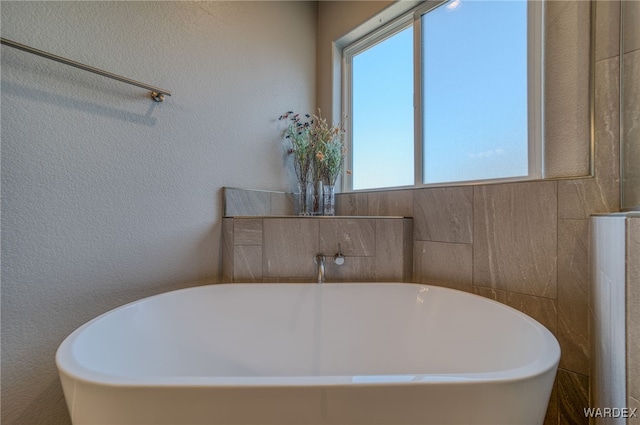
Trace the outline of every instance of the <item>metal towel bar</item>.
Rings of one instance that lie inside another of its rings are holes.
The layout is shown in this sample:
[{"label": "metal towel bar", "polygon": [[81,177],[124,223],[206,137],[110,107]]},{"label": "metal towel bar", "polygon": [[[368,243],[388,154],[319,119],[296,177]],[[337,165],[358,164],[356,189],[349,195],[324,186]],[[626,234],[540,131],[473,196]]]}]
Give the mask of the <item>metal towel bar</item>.
[{"label": "metal towel bar", "polygon": [[152,91],[151,96],[154,101],[159,102],[164,101],[164,95],[171,96],[171,92],[167,90],[136,81],[122,76],[87,65],[68,59],[40,50],[4,38],[0,38],[1,44],[31,53],[52,60],[103,76]]}]

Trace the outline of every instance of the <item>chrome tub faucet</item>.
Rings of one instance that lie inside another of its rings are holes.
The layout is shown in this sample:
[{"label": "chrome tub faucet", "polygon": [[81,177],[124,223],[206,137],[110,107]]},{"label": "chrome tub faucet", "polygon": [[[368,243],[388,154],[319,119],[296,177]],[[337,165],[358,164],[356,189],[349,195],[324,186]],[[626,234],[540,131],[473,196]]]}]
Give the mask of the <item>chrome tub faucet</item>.
[{"label": "chrome tub faucet", "polygon": [[318,276],[317,283],[320,284],[325,282],[325,256],[322,254],[317,254],[314,260],[315,262],[318,266]]}]

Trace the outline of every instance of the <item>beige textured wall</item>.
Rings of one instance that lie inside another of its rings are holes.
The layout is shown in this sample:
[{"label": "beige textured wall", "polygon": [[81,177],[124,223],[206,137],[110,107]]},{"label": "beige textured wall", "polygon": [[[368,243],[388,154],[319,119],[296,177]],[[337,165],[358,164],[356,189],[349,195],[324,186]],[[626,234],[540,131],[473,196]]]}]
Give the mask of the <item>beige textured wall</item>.
[{"label": "beige textured wall", "polygon": [[335,113],[333,99],[334,82],[339,75],[335,71],[332,61],[333,54],[332,49],[332,43],[372,17],[391,5],[394,1],[320,1],[318,8],[318,26],[317,49],[318,54],[317,71],[317,104],[325,117],[331,117]]},{"label": "beige textured wall", "polygon": [[[69,423],[52,358],[59,342],[81,323],[124,302],[179,287],[217,281],[221,273],[220,188],[227,185],[289,191],[292,183],[273,147],[279,143],[273,118],[286,109],[331,111],[331,41],[392,2],[306,2],[2,2],[2,36],[173,90],[175,94],[162,104],[152,104],[143,91],[2,47],[2,421],[8,425]],[[617,1],[598,1],[596,59],[596,178],[542,182],[339,195],[341,213],[360,215],[402,215],[414,217],[415,280],[453,286],[499,299],[537,318],[556,334],[563,348],[561,367],[549,412],[548,423],[580,423],[588,385],[587,320],[587,249],[589,213],[618,211],[618,112]],[[504,261],[527,258],[545,267],[514,279]],[[493,200],[503,205],[528,204],[531,208],[489,209]],[[516,243],[507,258],[492,259],[487,253],[507,250]],[[474,269],[497,270],[475,277]],[[444,252],[441,262],[432,262],[432,256]]]},{"label": "beige textured wall", "polygon": [[1,29],[3,37],[174,91],[173,95],[158,105],[150,100],[147,91],[2,46],[2,423],[7,425],[68,424],[69,420],[54,363],[54,353],[62,339],[84,322],[118,305],[163,291],[219,281],[221,274],[221,187],[226,186],[289,190],[294,179],[285,170],[277,117],[287,109],[310,110],[315,106],[315,85],[317,4],[308,2],[2,2]]}]

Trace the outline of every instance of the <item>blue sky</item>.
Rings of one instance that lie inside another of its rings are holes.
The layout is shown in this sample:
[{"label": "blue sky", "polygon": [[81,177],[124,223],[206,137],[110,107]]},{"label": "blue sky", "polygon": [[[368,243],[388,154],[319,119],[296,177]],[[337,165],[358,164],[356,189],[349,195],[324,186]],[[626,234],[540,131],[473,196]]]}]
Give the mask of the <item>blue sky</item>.
[{"label": "blue sky", "polygon": [[[527,128],[526,1],[495,1],[459,0],[442,6],[423,16],[423,56],[424,162],[426,183],[434,183],[527,175]],[[353,105],[354,153],[353,175],[354,189],[407,185],[414,183],[413,152],[413,29],[409,28],[353,58]]]},{"label": "blue sky", "polygon": [[353,189],[385,186],[412,185],[414,181],[413,151],[414,147],[413,128],[413,29],[409,28],[353,58],[353,106],[352,126],[354,135],[353,156]]}]

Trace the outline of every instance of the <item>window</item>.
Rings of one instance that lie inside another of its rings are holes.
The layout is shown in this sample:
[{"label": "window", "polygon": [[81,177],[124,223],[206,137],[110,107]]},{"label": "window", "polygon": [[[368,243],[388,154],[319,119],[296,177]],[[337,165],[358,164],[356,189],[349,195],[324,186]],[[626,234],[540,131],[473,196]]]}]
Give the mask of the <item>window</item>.
[{"label": "window", "polygon": [[539,2],[509,1],[451,0],[426,3],[346,47],[343,52],[345,80],[344,110],[350,118],[349,145],[351,175],[345,175],[345,190],[355,190],[504,179],[538,178],[540,174],[540,72],[535,66],[540,48],[538,19],[542,16]]},{"label": "window", "polygon": [[414,159],[413,59],[413,32],[411,27],[405,28],[356,55],[352,59],[352,106],[350,114],[352,125],[352,163],[353,189],[412,185],[414,180]]}]

